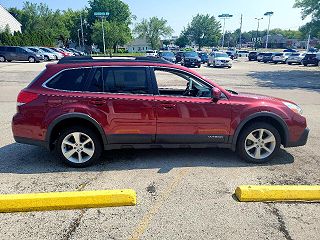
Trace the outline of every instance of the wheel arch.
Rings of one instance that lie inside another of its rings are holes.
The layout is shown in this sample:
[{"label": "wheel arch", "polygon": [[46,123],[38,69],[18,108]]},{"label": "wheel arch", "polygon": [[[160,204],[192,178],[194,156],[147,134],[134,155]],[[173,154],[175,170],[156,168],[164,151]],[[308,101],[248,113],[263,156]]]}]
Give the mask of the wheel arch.
[{"label": "wheel arch", "polygon": [[258,112],[260,113],[255,113],[249,116],[240,123],[237,128],[233,136],[232,141],[232,150],[235,151],[238,139],[239,136],[242,130],[247,126],[255,122],[265,122],[270,124],[275,127],[278,131],[280,135],[281,139],[281,143],[285,146],[287,145],[289,138],[289,132],[288,127],[285,121],[278,115],[274,113],[268,112]]},{"label": "wheel arch", "polygon": [[69,126],[79,125],[83,126],[87,126],[95,131],[100,137],[103,145],[107,145],[107,141],[105,133],[102,127],[101,126],[95,119],[88,115],[81,113],[68,113],[59,117],[52,121],[48,127],[46,135],[46,141],[49,149],[52,149],[53,145],[54,142],[59,135],[59,131]]}]

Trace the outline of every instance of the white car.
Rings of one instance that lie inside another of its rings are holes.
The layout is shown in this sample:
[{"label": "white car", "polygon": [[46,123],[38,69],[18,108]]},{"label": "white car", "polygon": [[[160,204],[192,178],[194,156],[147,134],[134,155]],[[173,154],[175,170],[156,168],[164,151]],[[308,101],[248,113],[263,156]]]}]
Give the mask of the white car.
[{"label": "white car", "polygon": [[237,51],[238,57],[248,57],[249,53],[249,51],[243,50],[239,50]]},{"label": "white car", "polygon": [[209,54],[207,65],[210,66],[212,65],[214,67],[226,67],[231,68],[232,66],[232,60],[228,55],[227,53],[223,52],[213,52]]},{"label": "white car", "polygon": [[147,50],[146,52],[146,56],[150,56],[155,57],[158,55],[158,51],[156,50]]},{"label": "white car", "polygon": [[292,55],[292,52],[283,52],[279,53],[275,53],[273,57],[272,58],[272,62],[276,64],[277,63],[286,63],[287,60],[290,55]]},{"label": "white car", "polygon": [[287,64],[291,65],[293,63],[301,64],[302,59],[303,59],[306,54],[307,53],[303,53],[295,52],[297,53],[293,53],[288,57],[287,62]]}]

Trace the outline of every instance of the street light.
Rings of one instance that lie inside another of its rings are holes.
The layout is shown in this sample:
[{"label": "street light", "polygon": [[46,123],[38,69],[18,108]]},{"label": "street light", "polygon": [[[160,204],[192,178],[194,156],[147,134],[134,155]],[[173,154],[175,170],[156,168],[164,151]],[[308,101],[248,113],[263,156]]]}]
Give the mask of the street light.
[{"label": "street light", "polygon": [[262,17],[260,18],[255,18],[256,21],[257,19],[257,24],[256,39],[256,50],[257,48],[258,42],[259,28],[259,24],[260,20],[264,19]]},{"label": "street light", "polygon": [[268,46],[268,42],[269,34],[270,22],[271,16],[275,13],[271,11],[270,12],[266,12],[264,15],[264,16],[268,16],[269,18],[268,28],[267,33],[266,42],[265,47],[267,50]]},{"label": "street light", "polygon": [[224,47],[224,43],[225,31],[225,20],[230,18],[234,16],[233,15],[227,14],[220,14],[222,15],[218,15],[218,17],[224,20],[223,29],[223,33],[222,44],[222,48]]},{"label": "street light", "polygon": [[81,29],[77,29],[78,38],[79,44],[79,50],[81,47],[80,40],[80,36],[79,31],[80,33]]}]

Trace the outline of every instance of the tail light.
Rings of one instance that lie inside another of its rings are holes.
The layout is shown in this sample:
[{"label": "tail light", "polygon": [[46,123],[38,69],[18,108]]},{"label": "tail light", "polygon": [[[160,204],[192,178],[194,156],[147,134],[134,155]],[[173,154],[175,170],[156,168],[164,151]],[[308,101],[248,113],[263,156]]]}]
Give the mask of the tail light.
[{"label": "tail light", "polygon": [[17,106],[20,106],[33,101],[34,100],[38,98],[38,94],[26,91],[27,90],[22,90],[19,94],[17,98]]}]

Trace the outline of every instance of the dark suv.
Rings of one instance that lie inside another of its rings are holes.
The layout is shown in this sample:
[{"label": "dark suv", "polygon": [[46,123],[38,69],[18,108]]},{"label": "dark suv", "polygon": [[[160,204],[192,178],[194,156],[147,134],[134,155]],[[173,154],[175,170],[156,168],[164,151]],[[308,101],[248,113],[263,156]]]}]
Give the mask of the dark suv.
[{"label": "dark suv", "polygon": [[197,52],[191,51],[186,51],[188,52],[184,52],[181,60],[181,64],[182,66],[191,67],[196,67],[200,68],[201,66],[201,59],[198,54]]},{"label": "dark suv", "polygon": [[216,147],[229,148],[235,151],[245,160],[256,163],[263,163],[271,159],[278,151],[281,144],[285,147],[300,146],[306,144],[309,130],[300,108],[294,103],[286,100],[259,95],[240,93],[222,88],[212,81],[185,67],[179,66],[158,58],[139,57],[130,59],[93,59],[89,57],[65,57],[56,64],[48,64],[36,79],[19,93],[17,101],[17,112],[13,118],[12,127],[14,137],[17,142],[44,146],[51,150],[55,150],[62,160],[71,166],[80,167],[90,165],[99,158],[103,150],[129,148],[199,148]]},{"label": "dark suv", "polygon": [[29,49],[25,47],[7,46],[0,46],[0,62],[2,62],[9,61],[7,62],[16,61],[28,61],[32,63],[37,62],[43,61],[44,60],[44,56],[41,54],[35,53]]},{"label": "dark suv", "polygon": [[308,64],[313,65],[320,66],[320,53],[307,53],[301,61],[304,66],[310,65]]},{"label": "dark suv", "polygon": [[250,51],[248,55],[248,60],[251,61],[257,61],[258,52],[256,51]]}]

